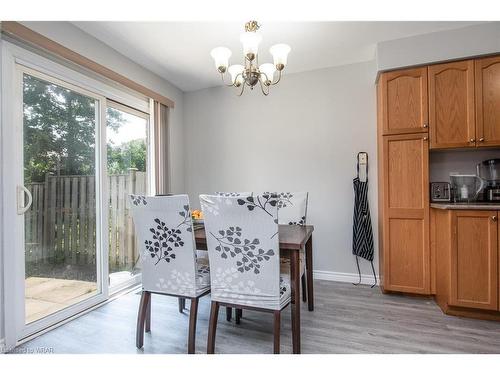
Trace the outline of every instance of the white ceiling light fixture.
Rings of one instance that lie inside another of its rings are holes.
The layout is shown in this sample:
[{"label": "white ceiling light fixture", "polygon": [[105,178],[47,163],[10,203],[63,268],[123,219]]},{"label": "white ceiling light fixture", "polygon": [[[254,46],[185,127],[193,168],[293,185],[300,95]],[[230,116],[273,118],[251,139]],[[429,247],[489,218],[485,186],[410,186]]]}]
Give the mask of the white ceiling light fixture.
[{"label": "white ceiling light fixture", "polygon": [[[245,24],[245,33],[241,34],[240,40],[243,45],[244,65],[233,65],[229,66],[229,59],[232,53],[227,47],[220,47],[214,48],[211,52],[216,67],[224,83],[224,74],[228,71],[231,77],[231,82],[226,86],[240,88],[238,96],[242,95],[246,86],[249,86],[251,90],[259,83],[263,94],[268,96],[270,86],[275,85],[280,81],[283,70],[287,64],[287,57],[292,48],[285,44],[276,44],[269,49],[273,57],[273,64],[269,63],[265,63],[259,66],[258,59],[258,49],[259,45],[262,40],[262,35],[256,31],[261,27],[256,21],[250,21]],[[278,77],[274,81],[275,72],[278,71]]]}]

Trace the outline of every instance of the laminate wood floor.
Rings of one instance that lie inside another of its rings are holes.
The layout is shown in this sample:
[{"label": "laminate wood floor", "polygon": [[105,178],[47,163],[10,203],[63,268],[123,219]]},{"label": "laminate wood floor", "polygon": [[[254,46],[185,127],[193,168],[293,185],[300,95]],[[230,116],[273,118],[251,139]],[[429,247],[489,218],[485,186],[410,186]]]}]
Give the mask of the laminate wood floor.
[{"label": "laminate wood floor", "polygon": [[[500,353],[500,322],[484,321],[444,315],[432,299],[397,295],[383,295],[378,288],[371,289],[367,286],[354,286],[350,284],[325,281],[315,281],[315,312],[308,312],[306,304],[302,304],[302,353]],[[145,334],[143,350],[135,349],[135,331],[137,310],[140,296],[136,293],[129,293],[91,312],[26,343],[18,348],[16,352],[32,352],[39,348],[53,348],[53,353],[187,353],[188,311],[179,314],[176,298],[157,295],[152,295],[152,332]],[[272,314],[244,310],[241,325],[225,321],[225,309],[220,310],[216,341],[216,353],[272,353]],[[196,353],[206,353],[210,297],[206,296],[200,301],[197,330]],[[281,332],[281,353],[291,353],[290,308],[283,312]]]}]

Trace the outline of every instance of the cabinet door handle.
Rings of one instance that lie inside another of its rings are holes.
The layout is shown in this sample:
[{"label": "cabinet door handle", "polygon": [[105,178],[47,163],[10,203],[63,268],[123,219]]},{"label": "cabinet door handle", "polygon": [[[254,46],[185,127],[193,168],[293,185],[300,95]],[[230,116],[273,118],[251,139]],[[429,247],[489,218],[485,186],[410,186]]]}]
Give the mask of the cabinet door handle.
[{"label": "cabinet door handle", "polygon": [[424,141],[427,141],[428,139],[427,135],[426,137],[425,135],[423,138]]},{"label": "cabinet door handle", "polygon": [[423,128],[428,128],[428,124],[423,124]]},{"label": "cabinet door handle", "polygon": [[480,142],[484,142],[484,138],[482,136],[479,140]]},{"label": "cabinet door handle", "polygon": [[476,139],[472,138],[470,140],[471,143],[475,142],[475,140]]},{"label": "cabinet door handle", "polygon": [[492,216],[492,220],[495,221],[497,221],[497,216]]}]

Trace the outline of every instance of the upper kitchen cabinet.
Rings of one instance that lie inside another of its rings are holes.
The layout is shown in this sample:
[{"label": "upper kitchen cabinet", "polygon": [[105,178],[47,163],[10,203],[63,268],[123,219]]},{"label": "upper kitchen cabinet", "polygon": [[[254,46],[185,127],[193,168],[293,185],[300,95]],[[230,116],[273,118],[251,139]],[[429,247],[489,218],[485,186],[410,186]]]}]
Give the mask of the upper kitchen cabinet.
[{"label": "upper kitchen cabinet", "polygon": [[476,143],[474,104],[474,60],[456,62],[429,66],[428,70],[429,96],[429,114],[430,148],[447,148],[474,147]]},{"label": "upper kitchen cabinet", "polygon": [[380,89],[379,104],[382,110],[382,116],[383,122],[382,127],[383,135],[416,133],[428,131],[428,103],[427,80],[427,67],[401,70],[383,73],[380,78]]},{"label": "upper kitchen cabinet", "polygon": [[500,146],[500,56],[493,57],[480,59],[475,60],[475,78],[476,127],[477,146]]}]

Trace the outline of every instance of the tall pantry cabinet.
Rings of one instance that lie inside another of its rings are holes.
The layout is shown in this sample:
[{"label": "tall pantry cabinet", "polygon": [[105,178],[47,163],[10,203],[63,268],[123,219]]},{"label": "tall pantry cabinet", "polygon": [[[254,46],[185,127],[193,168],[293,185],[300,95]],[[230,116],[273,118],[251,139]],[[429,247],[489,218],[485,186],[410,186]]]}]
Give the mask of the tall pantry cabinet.
[{"label": "tall pantry cabinet", "polygon": [[430,294],[429,217],[429,195],[428,180],[429,156],[427,67],[412,69],[407,69],[381,74],[378,84],[377,96],[378,106],[378,117],[379,209],[381,213],[379,217],[380,259],[380,276],[383,290],[425,294]]}]

